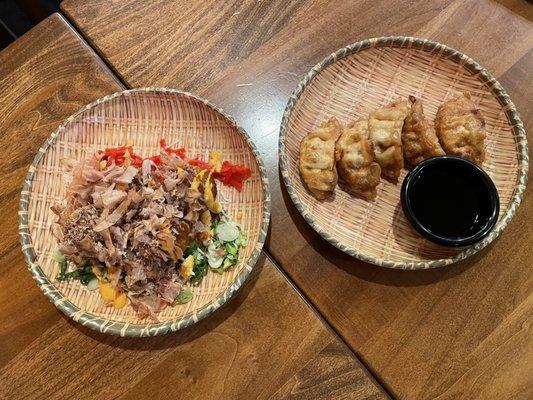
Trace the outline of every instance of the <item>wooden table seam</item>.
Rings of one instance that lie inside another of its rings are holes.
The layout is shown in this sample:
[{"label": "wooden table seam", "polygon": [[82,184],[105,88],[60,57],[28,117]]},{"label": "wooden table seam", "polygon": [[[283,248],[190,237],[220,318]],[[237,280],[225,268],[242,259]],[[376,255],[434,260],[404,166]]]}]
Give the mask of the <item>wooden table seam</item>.
[{"label": "wooden table seam", "polygon": [[[532,230],[515,220],[512,227],[487,252],[453,267],[413,274],[373,268],[348,257],[331,246],[307,226],[291,202],[278,175],[276,130],[288,97],[301,76],[326,54],[349,43],[368,37],[402,34],[432,39],[456,48],[478,61],[495,75],[509,93],[520,112],[526,128],[531,128],[531,115],[526,104],[531,92],[524,84],[530,75],[533,12],[524,0],[472,1],[441,0],[437,6],[423,2],[391,13],[389,7],[377,4],[359,14],[357,5],[364,6],[366,2],[313,2],[289,12],[290,18],[272,32],[269,16],[283,17],[285,7],[272,3],[269,7],[243,2],[228,14],[228,19],[220,20],[221,9],[208,9],[197,4],[194,8],[173,12],[185,4],[179,0],[161,2],[153,7],[141,7],[131,0],[104,7],[102,0],[67,0],[60,6],[102,58],[120,71],[117,75],[133,85],[181,86],[210,99],[224,108],[250,133],[259,146],[268,167],[273,199],[271,237],[264,250],[308,301],[349,346],[360,362],[373,366],[401,398],[448,398],[461,392],[475,399],[506,390],[517,390],[530,380],[518,373],[532,360],[532,353],[515,351],[524,348],[527,332],[508,348],[512,356],[503,357],[497,369],[491,368],[490,361],[477,362],[493,348],[504,349],[503,341],[514,326],[531,312],[525,309],[512,318],[509,312],[530,295],[531,280],[527,279],[531,256],[522,250]],[[530,214],[531,203],[527,194],[517,212],[524,219]],[[212,28],[208,35],[193,34],[201,24]],[[512,263],[512,271],[493,266]],[[484,371],[485,377],[478,381],[474,374]],[[479,384],[487,387],[485,395],[481,395]],[[516,368],[514,360],[522,362],[522,368]],[[309,18],[318,20],[316,24],[308,24]],[[185,28],[188,34],[183,36],[180,28]]]},{"label": "wooden table seam", "polygon": [[[357,355],[350,348],[312,304],[308,298],[302,293],[296,285],[284,272],[279,266],[265,247],[262,251],[266,257],[270,260],[277,270],[286,280],[292,288],[309,308],[320,322],[345,349],[348,350],[354,361],[371,381],[385,394],[392,397],[385,387],[364,365]],[[55,13],[53,17],[56,17],[78,38],[80,43],[91,55],[98,66],[102,69],[104,74],[110,77],[120,87],[124,89],[130,88],[123,77],[110,65],[95,46],[80,32],[78,27],[67,16],[60,13]],[[28,343],[28,348],[37,342],[43,336],[41,335]],[[7,366],[3,366],[2,371],[6,370]],[[49,329],[53,329],[54,324]]]},{"label": "wooden table seam", "polygon": [[312,302],[310,298],[307,297],[290,277],[286,273],[272,254],[264,247],[263,252],[272,263],[278,271],[286,280],[293,289],[301,298],[308,307],[322,323],[326,328],[354,357],[360,365],[361,368],[366,372],[368,377],[388,395],[392,399],[396,399],[398,398],[391,387],[382,379],[378,371],[375,370],[352,349],[340,334]]},{"label": "wooden table seam", "polygon": [[[371,380],[378,386],[392,399],[396,398],[391,388],[381,378],[378,372],[374,370],[355,353],[345,341],[339,333],[320,312],[311,301],[300,289],[281,267],[279,263],[269,251],[266,243],[262,251],[271,261],[280,274],[282,275],[293,289],[315,315],[330,332],[354,357]],[[63,10],[64,15],[59,13],[68,25],[76,32],[79,37],[95,54],[101,62],[125,89],[131,89],[131,87],[119,73],[107,62],[105,57],[100,52],[96,46],[92,43],[89,38],[84,37],[80,29],[65,10]]]}]

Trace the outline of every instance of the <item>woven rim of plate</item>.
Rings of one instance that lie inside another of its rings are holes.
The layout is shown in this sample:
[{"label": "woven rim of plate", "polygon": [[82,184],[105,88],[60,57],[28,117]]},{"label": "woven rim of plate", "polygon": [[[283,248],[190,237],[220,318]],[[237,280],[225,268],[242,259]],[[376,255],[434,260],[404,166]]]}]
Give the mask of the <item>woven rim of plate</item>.
[{"label": "woven rim of plate", "polygon": [[[466,55],[452,48],[437,42],[420,38],[400,36],[392,36],[368,39],[345,46],[325,58],[311,69],[300,82],[290,97],[284,111],[280,129],[279,142],[279,155],[280,169],[288,192],[293,202],[306,221],[313,227],[315,231],[332,244],[349,255],[369,263],[384,267],[396,269],[425,269],[441,267],[460,261],[476,253],[487,246],[498,236],[511,220],[523,198],[528,176],[529,160],[527,139],[523,124],[514,104],[507,93],[498,81],[481,65]],[[490,234],[485,239],[465,249],[452,257],[429,261],[400,262],[373,257],[343,244],[319,226],[299,198],[289,177],[287,161],[285,154],[285,138],[292,111],[300,96],[311,81],[324,69],[338,60],[367,49],[376,47],[388,47],[411,48],[436,53],[462,65],[484,83],[505,109],[505,114],[511,123],[518,149],[519,169],[515,191],[504,214]]]},{"label": "woven rim of plate", "polygon": [[[220,108],[208,101],[191,93],[175,89],[152,87],[147,87],[117,92],[94,101],[67,118],[51,135],[39,149],[30,166],[23,185],[19,207],[19,235],[25,260],[32,275],[43,292],[58,309],[77,322],[99,332],[128,337],[146,337],[164,334],[182,329],[197,322],[216,310],[228,301],[244,283],[250,274],[259,257],[267,235],[270,216],[270,197],[269,186],[265,168],[261,157],[254,144],[246,132],[228,115]],[[103,318],[84,311],[76,306],[60,293],[35,261],[36,255],[32,242],[28,224],[28,210],[31,186],[37,167],[47,150],[61,133],[81,114],[90,109],[115,98],[141,92],[175,93],[200,101],[223,116],[242,134],[254,155],[258,165],[262,183],[263,193],[263,212],[261,226],[258,239],[252,254],[245,262],[245,266],[235,278],[229,287],[212,301],[191,313],[175,319],[159,323],[133,324]]]}]

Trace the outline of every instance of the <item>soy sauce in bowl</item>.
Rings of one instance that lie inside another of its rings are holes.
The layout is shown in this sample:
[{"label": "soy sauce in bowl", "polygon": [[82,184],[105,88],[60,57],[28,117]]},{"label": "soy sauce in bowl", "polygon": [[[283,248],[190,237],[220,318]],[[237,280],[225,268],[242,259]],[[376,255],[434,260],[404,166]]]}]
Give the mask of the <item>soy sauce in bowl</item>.
[{"label": "soy sauce in bowl", "polygon": [[403,183],[401,195],[402,207],[407,218],[414,228],[422,235],[433,242],[444,245],[456,247],[470,245],[480,240],[487,235],[496,223],[499,211],[499,200],[497,190],[489,176],[479,167],[467,160],[458,157],[448,156],[430,158],[419,164],[408,174]]}]

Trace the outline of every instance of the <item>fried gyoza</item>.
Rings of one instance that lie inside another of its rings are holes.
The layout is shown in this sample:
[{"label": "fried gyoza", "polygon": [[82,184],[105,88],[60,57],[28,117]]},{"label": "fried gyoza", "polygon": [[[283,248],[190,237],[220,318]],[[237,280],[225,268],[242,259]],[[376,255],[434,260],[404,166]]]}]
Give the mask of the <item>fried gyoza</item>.
[{"label": "fried gyoza", "polygon": [[328,121],[306,136],[302,141],[300,145],[300,173],[309,190],[316,198],[320,200],[324,199],[333,192],[336,186],[338,178],[335,166],[335,144],[342,131],[342,127],[335,117],[331,117]]},{"label": "fried gyoza", "polygon": [[413,166],[430,157],[446,155],[440,145],[433,125],[425,116],[423,109],[422,101],[412,96],[408,96],[411,103],[411,108],[404,121],[402,132],[402,143],[404,159]]},{"label": "fried gyoza", "polygon": [[370,138],[374,149],[375,158],[381,169],[381,173],[383,177],[395,183],[398,179],[404,164],[403,158],[401,134],[405,118],[409,110],[409,106],[406,100],[398,99],[393,102],[373,112],[369,116],[369,120],[368,125],[370,134]]},{"label": "fried gyoza", "polygon": [[368,124],[368,119],[362,119],[343,129],[342,134],[336,144],[335,155],[339,177],[345,185],[346,189],[352,194],[361,196],[367,199],[374,199],[377,193],[376,188],[380,181],[381,168],[374,160],[374,156],[371,143],[369,139]]},{"label": "fried gyoza", "polygon": [[437,135],[444,150],[448,155],[453,155],[465,158],[480,165],[485,159],[484,140],[486,136],[484,118],[471,100],[469,93],[465,93],[442,104],[437,113],[435,122]]}]

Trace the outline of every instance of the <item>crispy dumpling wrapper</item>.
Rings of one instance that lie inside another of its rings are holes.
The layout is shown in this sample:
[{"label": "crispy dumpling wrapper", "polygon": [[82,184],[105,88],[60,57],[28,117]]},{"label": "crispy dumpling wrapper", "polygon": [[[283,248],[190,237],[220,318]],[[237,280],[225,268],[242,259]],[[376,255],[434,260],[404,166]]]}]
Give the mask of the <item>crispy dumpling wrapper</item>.
[{"label": "crispy dumpling wrapper", "polygon": [[469,93],[465,93],[455,98],[447,101],[442,104],[437,113],[435,122],[437,135],[444,150],[448,155],[453,155],[465,158],[477,164],[482,164],[485,158],[484,142],[486,135],[484,118],[471,100]]},{"label": "crispy dumpling wrapper", "polygon": [[436,135],[433,123],[427,119],[424,113],[422,101],[412,96],[408,96],[411,103],[411,108],[404,121],[402,132],[402,143],[404,159],[406,162],[413,166],[428,158],[445,155]]},{"label": "crispy dumpling wrapper", "polygon": [[372,145],[369,139],[368,123],[368,119],[362,119],[345,128],[337,142],[335,152],[339,177],[343,184],[342,188],[347,190],[349,193],[360,196],[366,199],[372,199],[376,197],[377,191],[377,187],[380,181],[381,168],[374,160]]},{"label": "crispy dumpling wrapper", "polygon": [[370,138],[373,146],[376,162],[381,166],[381,175],[393,183],[397,183],[401,170],[404,165],[401,134],[405,118],[409,110],[409,105],[407,101],[402,99],[398,99],[393,102],[370,113],[368,123]]},{"label": "crispy dumpling wrapper", "polygon": [[335,144],[342,131],[342,127],[335,117],[331,117],[329,120],[311,132],[301,141],[300,148],[300,161],[299,165],[301,177],[307,186],[309,190],[317,199],[322,200],[332,194],[337,184],[338,177],[335,165]]}]

